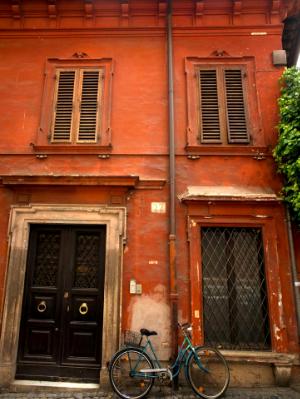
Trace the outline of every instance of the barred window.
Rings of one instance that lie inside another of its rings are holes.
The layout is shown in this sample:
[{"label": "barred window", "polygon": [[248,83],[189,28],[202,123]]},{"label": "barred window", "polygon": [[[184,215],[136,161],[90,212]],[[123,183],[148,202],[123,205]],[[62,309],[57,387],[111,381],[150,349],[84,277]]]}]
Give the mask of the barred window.
[{"label": "barred window", "polygon": [[201,241],[203,288],[204,339],[207,344],[229,349],[249,349],[266,350],[270,349],[270,335],[266,281],[264,267],[264,261],[263,242],[261,229],[255,228],[209,227],[201,227]]},{"label": "barred window", "polygon": [[241,68],[229,68],[222,66],[217,66],[212,68],[201,68],[199,71],[199,88],[200,110],[199,114],[200,120],[199,126],[201,143],[249,143],[249,138],[247,118],[247,110],[245,100],[245,88],[243,82],[246,76],[245,71]]}]

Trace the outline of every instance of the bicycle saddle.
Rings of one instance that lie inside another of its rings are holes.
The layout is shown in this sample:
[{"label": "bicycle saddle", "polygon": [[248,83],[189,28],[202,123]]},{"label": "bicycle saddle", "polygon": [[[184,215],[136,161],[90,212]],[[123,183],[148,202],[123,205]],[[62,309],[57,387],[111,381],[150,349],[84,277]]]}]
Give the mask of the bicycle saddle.
[{"label": "bicycle saddle", "polygon": [[157,332],[155,331],[149,331],[148,329],[144,329],[144,328],[140,330],[140,332],[141,334],[146,336],[148,337],[153,335],[157,335]]}]

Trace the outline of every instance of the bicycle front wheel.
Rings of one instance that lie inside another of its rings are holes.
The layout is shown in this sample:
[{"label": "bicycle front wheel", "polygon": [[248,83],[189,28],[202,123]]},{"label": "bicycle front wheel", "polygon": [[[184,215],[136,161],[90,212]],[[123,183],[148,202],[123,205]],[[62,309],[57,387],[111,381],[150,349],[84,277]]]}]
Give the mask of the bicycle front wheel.
[{"label": "bicycle front wheel", "polygon": [[149,356],[139,349],[132,348],[128,348],[117,353],[112,360],[109,372],[110,381],[113,389],[118,395],[120,397],[124,399],[140,399],[147,395],[151,389],[154,382],[153,376],[151,377],[149,373],[143,372],[140,370],[154,369],[153,364]]},{"label": "bicycle front wheel", "polygon": [[206,347],[196,347],[195,350],[196,353],[191,355],[188,362],[187,369],[187,376],[193,390],[199,397],[207,399],[214,399],[220,397],[226,390],[228,386],[230,378],[229,369],[225,359],[217,349]]}]

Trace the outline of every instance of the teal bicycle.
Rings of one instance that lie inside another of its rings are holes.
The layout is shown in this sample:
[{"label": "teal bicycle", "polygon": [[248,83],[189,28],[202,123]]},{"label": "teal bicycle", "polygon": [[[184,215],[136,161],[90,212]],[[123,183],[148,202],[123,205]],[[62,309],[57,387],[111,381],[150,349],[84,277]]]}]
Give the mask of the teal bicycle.
[{"label": "teal bicycle", "polygon": [[162,382],[170,382],[179,375],[181,368],[184,367],[186,379],[191,386],[195,394],[200,397],[206,399],[215,399],[221,396],[226,390],[228,386],[230,377],[228,365],[220,352],[216,349],[204,346],[198,346],[194,347],[191,341],[191,334],[192,328],[190,324],[179,325],[183,334],[183,341],[179,349],[176,361],[171,365],[166,368],[162,368],[149,337],[158,334],[154,331],[150,331],[146,329],[141,329],[138,337],[130,331],[131,339],[124,340],[126,346],[115,354],[110,362],[109,371],[110,381],[113,389],[120,398],[127,399],[139,399],[145,397],[150,391],[153,386],[155,380]]}]

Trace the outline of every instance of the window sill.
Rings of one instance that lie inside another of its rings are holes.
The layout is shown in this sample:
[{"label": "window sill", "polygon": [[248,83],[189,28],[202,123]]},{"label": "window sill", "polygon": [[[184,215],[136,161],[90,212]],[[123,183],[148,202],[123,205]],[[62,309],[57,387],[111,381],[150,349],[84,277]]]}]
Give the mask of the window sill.
[{"label": "window sill", "polygon": [[297,359],[297,354],[282,353],[267,351],[233,350],[226,350],[220,349],[221,353],[225,356],[226,359],[230,361],[241,362],[251,363],[251,362],[255,363],[276,364],[284,364],[288,365],[293,364]]},{"label": "window sill", "polygon": [[190,146],[186,146],[185,150],[189,159],[196,159],[202,156],[241,156],[250,157],[257,160],[262,160],[268,157],[272,157],[272,152],[269,147],[265,147],[243,146],[238,146],[232,145],[228,146],[212,145],[204,145]]},{"label": "window sill", "polygon": [[38,145],[32,144],[33,151],[38,155],[57,154],[100,154],[104,154],[103,155],[111,153],[112,149],[112,145],[102,145],[94,144],[90,145],[90,144],[86,145],[78,144],[80,145],[75,144],[65,145],[60,144],[44,145]]}]

